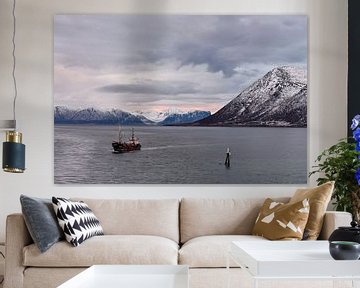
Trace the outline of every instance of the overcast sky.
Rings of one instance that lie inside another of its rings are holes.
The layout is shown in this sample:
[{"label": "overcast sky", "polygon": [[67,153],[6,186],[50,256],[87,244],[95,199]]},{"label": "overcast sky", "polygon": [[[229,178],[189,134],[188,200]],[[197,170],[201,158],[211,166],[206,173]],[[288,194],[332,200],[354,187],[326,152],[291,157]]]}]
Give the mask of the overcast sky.
[{"label": "overcast sky", "polygon": [[54,19],[54,105],[64,105],[74,108],[94,107],[107,109],[116,108],[126,111],[162,111],[172,107],[185,111],[199,109],[215,112],[239,94],[243,89],[275,67],[286,65],[306,67],[307,59],[307,16],[205,16],[153,15],[57,15]]}]

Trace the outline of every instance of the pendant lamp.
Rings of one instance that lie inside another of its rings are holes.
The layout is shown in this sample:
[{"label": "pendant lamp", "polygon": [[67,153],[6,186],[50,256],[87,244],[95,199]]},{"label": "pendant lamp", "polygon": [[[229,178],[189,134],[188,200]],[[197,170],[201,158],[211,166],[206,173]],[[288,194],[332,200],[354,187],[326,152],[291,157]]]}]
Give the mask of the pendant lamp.
[{"label": "pendant lamp", "polygon": [[16,118],[16,109],[17,89],[16,76],[15,78],[16,64],[15,50],[16,20],[15,12],[16,4],[16,0],[13,0],[12,14],[13,22],[12,47],[12,52],[13,64],[12,75],[14,87],[13,112],[13,120],[6,120],[0,121],[0,130],[6,130],[6,138],[4,143],[3,141],[3,156],[2,167],[5,172],[16,173],[23,173],[25,169],[25,146],[22,142],[22,133],[17,131]]}]

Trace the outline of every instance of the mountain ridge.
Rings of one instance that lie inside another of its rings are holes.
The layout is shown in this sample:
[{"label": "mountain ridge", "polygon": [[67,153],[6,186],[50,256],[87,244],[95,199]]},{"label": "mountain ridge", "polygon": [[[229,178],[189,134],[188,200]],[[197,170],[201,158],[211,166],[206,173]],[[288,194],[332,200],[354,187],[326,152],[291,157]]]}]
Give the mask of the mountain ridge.
[{"label": "mountain ridge", "polygon": [[115,125],[157,125],[161,126],[168,125],[180,125],[194,122],[210,115],[210,111],[199,111],[199,110],[184,112],[177,111],[165,113],[163,118],[156,122],[149,119],[139,112],[133,113],[127,112],[117,109],[106,110],[96,109],[92,107],[77,109],[72,109],[65,106],[54,106],[54,124],[92,124]]},{"label": "mountain ridge", "polygon": [[236,97],[215,113],[207,117],[192,124],[195,126],[246,126],[254,127],[258,126],[265,127],[307,127],[307,93],[306,70],[300,68],[285,66],[281,66],[273,69],[245,89]]},{"label": "mountain ridge", "polygon": [[92,107],[81,109],[71,109],[65,106],[55,106],[54,111],[54,120],[55,124],[82,124],[133,125],[151,125],[166,126],[168,125],[201,126],[264,127],[307,127],[307,70],[296,67],[283,66],[274,68],[242,91],[228,103],[212,115],[209,111],[202,111],[198,110],[183,112],[175,108],[169,108],[168,110],[160,112],[128,112],[118,109],[104,110],[96,109]]}]

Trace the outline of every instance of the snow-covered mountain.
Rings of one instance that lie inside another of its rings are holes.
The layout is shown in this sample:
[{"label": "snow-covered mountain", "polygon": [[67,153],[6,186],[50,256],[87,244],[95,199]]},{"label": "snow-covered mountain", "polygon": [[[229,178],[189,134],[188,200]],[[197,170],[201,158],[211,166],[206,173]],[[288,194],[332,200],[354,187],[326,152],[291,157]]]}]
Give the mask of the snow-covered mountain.
[{"label": "snow-covered mountain", "polygon": [[169,115],[163,120],[158,124],[162,125],[175,125],[192,123],[198,121],[207,117],[211,115],[212,114],[208,111],[203,111],[195,110],[197,111],[192,111],[184,113],[174,113]]},{"label": "snow-covered mountain", "polygon": [[155,111],[141,111],[131,112],[135,115],[140,115],[160,125],[186,124],[194,122],[202,119],[212,114],[208,111],[202,111],[198,110],[190,111],[183,111],[174,107],[159,112]]},{"label": "snow-covered mountain", "polygon": [[169,116],[173,114],[182,114],[187,113],[175,108],[170,108],[164,111],[140,111],[130,112],[135,115],[139,115],[143,116],[148,119],[154,122],[159,123]]},{"label": "snow-covered mountain", "polygon": [[130,113],[117,109],[113,109],[108,111],[105,111],[93,108],[79,109],[72,109],[62,106],[56,106],[54,110],[54,120],[55,124],[109,124],[132,125],[149,125],[154,123],[143,116],[139,115],[134,115]]},{"label": "snow-covered mountain", "polygon": [[118,109],[106,110],[102,110],[93,108],[79,109],[71,109],[64,106],[55,106],[54,113],[54,118],[55,124],[109,124],[132,125],[164,125],[185,124],[194,122],[202,119],[210,115],[210,112],[206,111],[198,111],[182,112],[178,110],[172,109],[159,113],[153,112],[152,117],[151,114],[139,112],[133,113],[126,112]]},{"label": "snow-covered mountain", "polygon": [[306,70],[293,67],[284,66],[275,68],[244,90],[235,98],[214,114],[206,118],[195,123],[194,125],[215,126],[258,126],[281,127],[306,127],[307,123],[307,74]]}]

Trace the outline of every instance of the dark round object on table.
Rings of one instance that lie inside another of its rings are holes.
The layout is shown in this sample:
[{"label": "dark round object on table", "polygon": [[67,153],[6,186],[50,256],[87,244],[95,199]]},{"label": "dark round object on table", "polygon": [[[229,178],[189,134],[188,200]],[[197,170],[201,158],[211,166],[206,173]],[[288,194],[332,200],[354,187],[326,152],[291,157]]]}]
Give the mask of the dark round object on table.
[{"label": "dark round object on table", "polygon": [[353,222],[352,220],[350,224],[351,226],[352,227],[357,227],[358,225],[358,224],[354,219]]},{"label": "dark round object on table", "polygon": [[360,244],[356,242],[340,241],[332,241],[329,246],[329,250],[332,257],[336,260],[358,260],[360,256]]},{"label": "dark round object on table", "polygon": [[337,229],[333,231],[329,238],[329,242],[334,241],[347,241],[360,243],[360,226],[359,228],[357,221],[353,221],[349,224],[352,226],[346,226],[340,227]]}]

